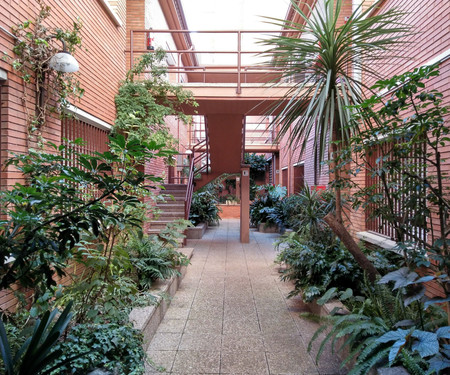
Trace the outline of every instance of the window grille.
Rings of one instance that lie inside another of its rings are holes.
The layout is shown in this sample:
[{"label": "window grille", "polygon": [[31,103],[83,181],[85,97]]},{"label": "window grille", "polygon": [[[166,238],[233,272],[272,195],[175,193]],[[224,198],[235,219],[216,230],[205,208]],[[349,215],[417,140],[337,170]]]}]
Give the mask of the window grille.
[{"label": "window grille", "polygon": [[[412,189],[413,180],[404,174],[397,173],[391,174],[387,173],[384,182],[381,176],[384,165],[394,160],[393,151],[394,144],[386,142],[374,149],[368,159],[369,170],[366,175],[366,186],[374,186],[374,191],[370,194],[377,196],[377,202],[369,204],[366,214],[367,224],[368,230],[385,236],[395,241],[408,242],[415,242],[416,239],[426,240],[427,226],[427,222],[418,222],[418,218],[424,218],[422,210],[426,207],[426,202],[424,198],[425,192],[422,187],[416,187],[416,190],[411,193],[421,197],[413,207],[413,197],[403,193]],[[400,170],[409,170],[418,175],[424,177],[426,173],[426,168],[420,159],[420,154],[424,155],[422,148],[425,144],[416,144],[411,152],[396,160],[401,164]],[[381,207],[386,207],[390,206],[394,209],[386,214],[393,214],[397,225],[404,226],[409,234],[403,235],[403,238],[399,238],[399,234],[396,230],[396,226],[380,212]],[[387,188],[392,198],[390,203],[385,192]],[[401,145],[402,140],[398,140],[398,145]]]}]

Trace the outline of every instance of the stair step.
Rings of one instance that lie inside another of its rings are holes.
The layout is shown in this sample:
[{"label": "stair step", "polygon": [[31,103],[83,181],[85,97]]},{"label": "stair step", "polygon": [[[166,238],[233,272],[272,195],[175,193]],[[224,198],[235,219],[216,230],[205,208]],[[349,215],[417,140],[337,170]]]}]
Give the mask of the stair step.
[{"label": "stair step", "polygon": [[186,190],[162,190],[161,189],[160,194],[165,195],[184,196],[186,195]]},{"label": "stair step", "polygon": [[174,221],[172,220],[154,220],[156,221],[151,221],[149,224],[150,229],[162,229],[166,227],[166,225]]},{"label": "stair step", "polygon": [[184,219],[184,212],[161,212],[159,215],[159,220],[167,220]]},{"label": "stair step", "polygon": [[184,215],[184,206],[172,207],[158,206],[159,211],[160,209],[160,214],[162,214],[167,213],[172,215],[175,214]]},{"label": "stair step", "polygon": [[187,189],[187,185],[183,184],[165,184],[167,185],[163,185],[164,190],[161,191],[165,191],[170,190],[173,191],[186,191]]},{"label": "stair step", "polygon": [[156,206],[165,211],[175,209],[179,211],[184,211],[184,202],[178,201],[170,201],[168,202],[159,202]]}]

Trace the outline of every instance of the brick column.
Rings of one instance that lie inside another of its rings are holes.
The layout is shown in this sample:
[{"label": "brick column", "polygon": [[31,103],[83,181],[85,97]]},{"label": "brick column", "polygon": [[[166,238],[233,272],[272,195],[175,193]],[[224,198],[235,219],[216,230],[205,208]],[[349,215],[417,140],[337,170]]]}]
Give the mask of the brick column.
[{"label": "brick column", "polygon": [[241,168],[240,191],[241,192],[240,196],[241,200],[240,207],[240,239],[241,243],[249,243],[249,224],[250,226],[249,212],[250,198],[249,200],[250,179],[249,175],[250,169],[248,165],[242,165]]}]

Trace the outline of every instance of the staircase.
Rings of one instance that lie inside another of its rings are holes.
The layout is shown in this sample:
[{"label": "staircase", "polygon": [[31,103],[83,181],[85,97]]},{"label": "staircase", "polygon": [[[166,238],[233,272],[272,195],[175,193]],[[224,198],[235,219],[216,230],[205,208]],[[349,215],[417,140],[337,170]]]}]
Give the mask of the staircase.
[{"label": "staircase", "polygon": [[185,204],[187,184],[166,184],[164,186],[165,190],[161,190],[161,194],[165,195],[165,201],[158,202],[156,206],[160,212],[158,219],[150,222],[148,234],[159,234],[161,230],[165,228],[167,224],[178,219],[185,219]]}]

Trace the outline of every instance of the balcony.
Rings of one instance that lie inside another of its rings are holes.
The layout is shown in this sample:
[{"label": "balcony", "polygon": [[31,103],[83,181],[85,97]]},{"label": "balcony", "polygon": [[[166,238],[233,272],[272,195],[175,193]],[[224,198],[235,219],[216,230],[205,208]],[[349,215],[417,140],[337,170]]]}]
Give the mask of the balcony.
[{"label": "balcony", "polygon": [[130,48],[127,52],[130,66],[140,55],[150,52],[156,48],[163,48],[167,53],[168,78],[173,82],[179,83],[193,91],[196,97],[207,95],[226,98],[234,98],[238,96],[247,100],[254,98],[265,99],[273,97],[279,99],[293,86],[293,82],[286,82],[282,76],[283,68],[270,63],[264,53],[264,46],[257,43],[258,41],[280,33],[280,31],[269,30],[241,31],[220,30],[214,31],[163,30],[130,30]]}]

